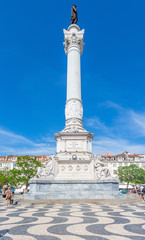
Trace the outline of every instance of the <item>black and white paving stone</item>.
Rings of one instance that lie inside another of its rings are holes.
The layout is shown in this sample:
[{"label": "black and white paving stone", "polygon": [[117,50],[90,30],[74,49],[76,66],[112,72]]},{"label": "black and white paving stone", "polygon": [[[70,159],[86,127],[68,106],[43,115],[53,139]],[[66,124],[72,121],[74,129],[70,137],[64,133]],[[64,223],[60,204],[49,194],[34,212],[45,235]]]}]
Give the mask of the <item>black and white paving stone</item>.
[{"label": "black and white paving stone", "polygon": [[70,240],[127,240],[131,239],[138,240],[145,240],[145,203],[143,202],[137,204],[125,205],[121,206],[86,204],[66,204],[44,205],[37,205],[30,207],[25,207],[18,205],[14,205],[6,207],[4,202],[0,200],[0,240]]}]

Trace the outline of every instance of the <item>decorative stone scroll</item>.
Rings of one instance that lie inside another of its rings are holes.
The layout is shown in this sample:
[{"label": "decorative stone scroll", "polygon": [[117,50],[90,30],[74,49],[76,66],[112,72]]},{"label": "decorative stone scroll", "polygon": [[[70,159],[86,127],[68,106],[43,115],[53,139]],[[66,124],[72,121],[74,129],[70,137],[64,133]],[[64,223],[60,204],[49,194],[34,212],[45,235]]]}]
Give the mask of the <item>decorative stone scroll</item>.
[{"label": "decorative stone scroll", "polygon": [[63,44],[65,48],[65,52],[67,56],[68,52],[68,48],[71,46],[76,45],[80,48],[80,54],[82,54],[83,50],[84,43],[83,42],[84,29],[80,31],[76,32],[71,32],[64,29],[63,31],[64,33],[65,38],[65,42]]}]

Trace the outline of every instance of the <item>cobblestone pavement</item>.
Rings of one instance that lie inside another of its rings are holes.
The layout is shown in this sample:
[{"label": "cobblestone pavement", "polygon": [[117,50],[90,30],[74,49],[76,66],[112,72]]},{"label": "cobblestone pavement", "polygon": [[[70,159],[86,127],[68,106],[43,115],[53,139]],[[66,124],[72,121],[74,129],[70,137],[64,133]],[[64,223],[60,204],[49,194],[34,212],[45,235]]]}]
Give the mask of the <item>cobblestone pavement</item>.
[{"label": "cobblestone pavement", "polygon": [[130,239],[141,240],[145,240],[145,203],[141,202],[137,204],[118,206],[106,205],[84,204],[66,204],[44,205],[38,205],[26,207],[18,205],[14,205],[6,207],[4,201],[0,201],[0,240],[73,240],[80,240],[84,239],[89,240],[126,240]]}]

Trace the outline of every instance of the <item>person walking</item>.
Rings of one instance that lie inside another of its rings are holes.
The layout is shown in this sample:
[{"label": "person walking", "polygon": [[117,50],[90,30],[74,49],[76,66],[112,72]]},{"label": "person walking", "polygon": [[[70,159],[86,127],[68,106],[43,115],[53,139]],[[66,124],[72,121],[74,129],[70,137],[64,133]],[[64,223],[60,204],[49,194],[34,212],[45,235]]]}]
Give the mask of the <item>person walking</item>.
[{"label": "person walking", "polygon": [[145,185],[142,190],[143,195],[142,196],[145,201],[145,196],[144,198],[145,192]]},{"label": "person walking", "polygon": [[5,191],[6,197],[6,206],[8,206],[8,200],[11,205],[11,200],[13,197],[13,195],[10,187],[7,187],[9,188]]},{"label": "person walking", "polygon": [[11,190],[13,195],[14,195],[14,192],[15,190],[12,186]]}]

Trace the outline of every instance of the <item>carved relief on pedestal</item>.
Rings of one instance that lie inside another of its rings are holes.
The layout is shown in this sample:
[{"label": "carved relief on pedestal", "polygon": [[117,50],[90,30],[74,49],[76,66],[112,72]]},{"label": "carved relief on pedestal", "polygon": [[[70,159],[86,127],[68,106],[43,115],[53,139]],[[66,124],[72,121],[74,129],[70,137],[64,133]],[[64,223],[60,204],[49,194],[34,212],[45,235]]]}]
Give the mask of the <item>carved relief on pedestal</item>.
[{"label": "carved relief on pedestal", "polygon": [[65,170],[65,166],[61,166],[61,171],[64,171]]},{"label": "carved relief on pedestal", "polygon": [[105,167],[105,165],[101,162],[96,160],[94,164],[95,170],[95,176],[96,180],[105,180],[106,178],[110,178],[111,176],[111,172],[110,174],[109,168]]},{"label": "carved relief on pedestal", "polygon": [[66,104],[65,110],[65,114],[66,120],[72,118],[74,119],[75,122],[75,118],[78,118],[82,120],[83,114],[83,110],[82,103],[80,101],[73,99],[75,100],[68,101]]},{"label": "carved relief on pedestal", "polygon": [[88,170],[88,166],[86,166],[88,165],[84,166],[84,170],[87,171]]},{"label": "carved relief on pedestal", "polygon": [[79,165],[77,165],[76,168],[77,171],[81,171],[79,170],[81,169]]},{"label": "carved relief on pedestal", "polygon": [[48,161],[41,167],[38,167],[36,175],[34,178],[46,178],[50,179],[54,178],[54,177],[56,174],[58,166],[58,163],[52,158],[54,157],[49,157]]},{"label": "carved relief on pedestal", "polygon": [[69,171],[72,171],[73,167],[70,165],[68,168]]}]

